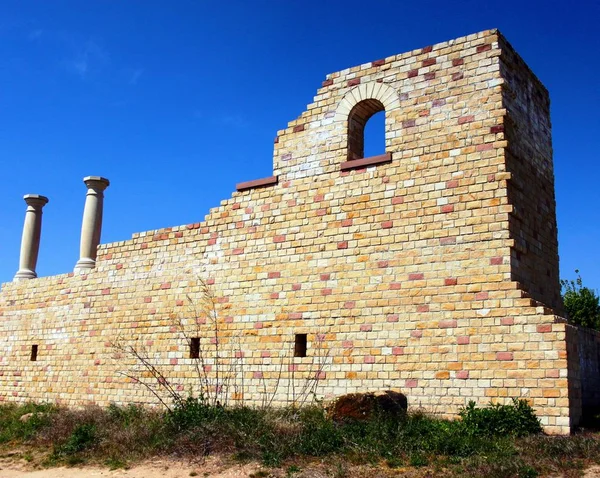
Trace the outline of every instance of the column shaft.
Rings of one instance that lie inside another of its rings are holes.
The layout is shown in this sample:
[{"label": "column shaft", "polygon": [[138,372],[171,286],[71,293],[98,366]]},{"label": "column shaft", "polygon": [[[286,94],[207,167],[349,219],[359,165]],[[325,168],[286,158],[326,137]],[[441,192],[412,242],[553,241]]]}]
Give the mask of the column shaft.
[{"label": "column shaft", "polygon": [[21,243],[19,267],[14,279],[16,281],[35,278],[37,274],[35,270],[37,262],[41,235],[42,219],[42,208],[48,202],[48,198],[40,195],[31,194],[23,196],[27,205]]},{"label": "column shaft", "polygon": [[109,185],[109,181],[104,178],[96,176],[90,176],[83,179],[88,189],[84,209],[81,233],[80,248],[80,257],[75,267],[75,272],[82,272],[94,268],[97,254],[97,248],[100,242],[102,224],[104,191]]}]

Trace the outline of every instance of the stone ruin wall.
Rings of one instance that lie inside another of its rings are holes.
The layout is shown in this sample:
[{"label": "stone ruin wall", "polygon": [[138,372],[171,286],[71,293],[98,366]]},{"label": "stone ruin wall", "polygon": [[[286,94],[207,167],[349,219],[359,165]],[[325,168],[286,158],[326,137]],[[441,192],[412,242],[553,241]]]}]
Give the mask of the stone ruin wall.
[{"label": "stone ruin wall", "polygon": [[514,243],[511,259],[513,266],[513,277],[530,296],[562,314],[559,279],[557,229],[556,221],[550,114],[550,99],[547,91],[507,42],[501,37],[502,50],[500,67],[503,80],[503,100],[506,111],[504,130],[508,146],[505,151],[506,168],[512,176],[508,184],[509,203],[513,206],[510,217],[510,230]]},{"label": "stone ruin wall", "polygon": [[[128,375],[151,381],[127,354],[119,354],[114,343],[133,344],[145,352],[182,395],[198,388],[197,359],[189,358],[190,348],[178,327],[182,324],[188,336],[198,336],[206,356],[202,363],[212,382],[227,376],[229,401],[289,403],[311,379],[318,397],[328,398],[350,392],[395,389],[406,394],[409,405],[450,417],[471,399],[480,404],[520,397],[530,399],[548,432],[567,433],[581,412],[580,382],[572,381],[570,396],[568,378],[580,375],[578,361],[567,357],[566,325],[551,309],[560,309],[548,93],[496,30],[492,30],[376,61],[329,75],[305,112],[276,136],[273,177],[240,185],[232,197],[210,211],[203,222],[137,234],[131,240],[99,246],[95,270],[4,284],[0,299],[0,400],[59,401],[66,404],[157,403],[153,395]],[[386,108],[385,155],[361,162],[353,128],[376,108]],[[215,359],[214,329],[201,311],[203,283],[216,295],[219,359]],[[307,334],[307,357],[293,357],[296,334]],[[37,361],[30,361],[32,344],[38,345]]]}]

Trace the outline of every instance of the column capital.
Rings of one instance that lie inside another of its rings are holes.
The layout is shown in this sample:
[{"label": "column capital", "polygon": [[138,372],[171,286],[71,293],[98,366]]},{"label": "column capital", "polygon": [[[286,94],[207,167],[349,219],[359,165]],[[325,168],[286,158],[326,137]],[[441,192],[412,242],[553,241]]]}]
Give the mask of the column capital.
[{"label": "column capital", "polygon": [[49,202],[48,198],[44,196],[36,194],[27,194],[23,196],[23,198],[27,205],[36,208],[41,208]]},{"label": "column capital", "polygon": [[88,176],[83,178],[84,182],[89,189],[93,189],[99,191],[104,191],[108,187],[110,183],[108,179],[100,176]]}]

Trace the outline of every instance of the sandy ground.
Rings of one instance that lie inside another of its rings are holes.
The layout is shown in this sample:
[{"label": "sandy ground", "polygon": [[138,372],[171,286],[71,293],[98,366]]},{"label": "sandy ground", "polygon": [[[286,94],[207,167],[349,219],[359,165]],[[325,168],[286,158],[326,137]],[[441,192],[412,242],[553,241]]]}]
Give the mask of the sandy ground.
[{"label": "sandy ground", "polygon": [[[68,468],[63,467],[37,470],[31,470],[29,464],[12,461],[0,461],[0,478],[86,478],[90,477],[117,478],[181,478],[185,477],[238,478],[281,476],[293,476],[299,478],[329,478],[333,475],[321,469],[306,469],[298,474],[289,475],[282,470],[272,475],[265,473],[259,464],[232,465],[223,463],[217,458],[210,458],[204,462],[198,464],[167,460],[157,460],[125,470],[121,469],[117,470],[89,466]],[[346,476],[350,478],[355,476],[375,478],[391,476],[387,473],[381,473],[371,467],[370,473],[360,467],[348,470]],[[392,476],[403,477],[432,477],[428,472],[424,475],[413,470],[397,470]],[[594,466],[584,471],[583,478],[600,478],[600,466]],[[559,478],[563,475],[555,475],[549,478]]]},{"label": "sandy ground", "polygon": [[164,460],[159,460],[127,469],[110,470],[106,468],[87,467],[79,468],[64,468],[66,467],[36,470],[27,469],[27,465],[22,465],[16,462],[8,463],[0,463],[0,478],[83,478],[92,477],[115,478],[175,478],[195,476],[199,477],[226,478],[248,477],[260,469],[259,465],[255,464],[237,465],[225,465],[216,459],[207,461],[201,464],[197,464]]}]

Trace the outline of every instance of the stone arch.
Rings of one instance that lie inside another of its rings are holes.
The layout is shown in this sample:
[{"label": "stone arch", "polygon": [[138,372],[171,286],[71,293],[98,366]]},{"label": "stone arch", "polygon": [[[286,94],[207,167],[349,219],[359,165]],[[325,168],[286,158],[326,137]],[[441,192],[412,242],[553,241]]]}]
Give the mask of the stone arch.
[{"label": "stone arch", "polygon": [[398,96],[394,89],[381,83],[372,82],[367,84],[362,84],[351,90],[346,94],[338,106],[336,113],[336,118],[340,121],[347,120],[347,156],[349,161],[364,158],[365,125],[374,114],[384,111],[388,113],[393,109],[399,107],[400,104]]},{"label": "stone arch", "polygon": [[366,100],[378,100],[383,106],[386,112],[388,112],[400,106],[400,101],[398,95],[395,90],[386,84],[374,82],[361,84],[347,92],[338,105],[334,119],[336,121],[343,121],[347,119],[349,114],[354,107],[359,103]]}]

